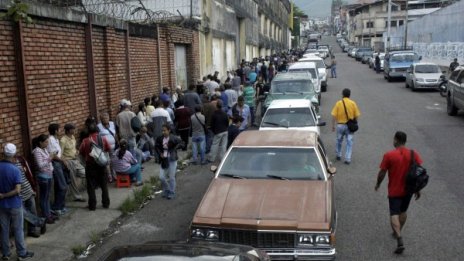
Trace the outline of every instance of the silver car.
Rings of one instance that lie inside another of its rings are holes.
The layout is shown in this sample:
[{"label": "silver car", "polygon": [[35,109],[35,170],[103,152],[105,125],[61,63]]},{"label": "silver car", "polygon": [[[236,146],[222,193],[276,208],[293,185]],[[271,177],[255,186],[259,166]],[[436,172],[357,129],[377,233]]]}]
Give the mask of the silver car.
[{"label": "silver car", "polygon": [[405,88],[411,88],[412,91],[415,91],[417,89],[437,89],[440,82],[440,77],[442,73],[438,65],[433,63],[413,63],[407,70],[405,77],[406,78],[405,83]]}]

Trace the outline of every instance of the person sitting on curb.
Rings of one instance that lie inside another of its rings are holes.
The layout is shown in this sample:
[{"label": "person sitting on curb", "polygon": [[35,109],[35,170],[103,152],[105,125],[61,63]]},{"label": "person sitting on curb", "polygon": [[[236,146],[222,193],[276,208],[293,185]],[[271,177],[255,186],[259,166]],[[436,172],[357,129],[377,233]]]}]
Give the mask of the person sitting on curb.
[{"label": "person sitting on curb", "polygon": [[136,160],[128,149],[128,143],[125,139],[121,139],[119,143],[119,147],[112,156],[112,160],[111,158],[113,168],[116,172],[120,174],[124,173],[130,176],[132,182],[136,182],[136,186],[140,186],[143,185],[142,179],[141,168],[141,163]]}]

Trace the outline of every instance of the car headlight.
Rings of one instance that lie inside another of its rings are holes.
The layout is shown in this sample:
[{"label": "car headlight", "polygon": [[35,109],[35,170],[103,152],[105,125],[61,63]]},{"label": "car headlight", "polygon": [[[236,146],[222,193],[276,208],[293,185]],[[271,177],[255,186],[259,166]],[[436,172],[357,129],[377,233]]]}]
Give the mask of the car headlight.
[{"label": "car headlight", "polygon": [[211,229],[208,229],[196,228],[191,230],[191,237],[195,239],[203,239],[213,241],[219,240],[219,231]]},{"label": "car headlight", "polygon": [[307,234],[301,234],[303,235],[299,235],[298,244],[298,246],[313,246],[314,244],[314,240],[313,235]]},{"label": "car headlight", "polygon": [[419,82],[424,82],[424,79],[422,78],[416,78],[416,81]]},{"label": "car headlight", "polygon": [[192,229],[191,234],[191,236],[192,238],[203,239],[205,238],[205,229],[201,229],[197,228],[198,229]]},{"label": "car headlight", "polygon": [[330,244],[330,235],[317,235],[315,238],[315,244],[318,245],[326,245]]},{"label": "car headlight", "polygon": [[298,238],[297,246],[302,247],[313,247],[330,245],[331,241],[331,239],[329,234],[300,234],[299,233]]}]

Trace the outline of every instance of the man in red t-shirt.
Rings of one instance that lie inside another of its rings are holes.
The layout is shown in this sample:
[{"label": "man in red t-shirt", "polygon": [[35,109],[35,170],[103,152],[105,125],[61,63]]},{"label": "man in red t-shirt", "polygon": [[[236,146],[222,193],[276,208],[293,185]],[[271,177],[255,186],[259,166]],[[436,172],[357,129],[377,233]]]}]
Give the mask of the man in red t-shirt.
[{"label": "man in red t-shirt", "polygon": [[[395,133],[393,144],[395,149],[384,154],[383,159],[380,165],[380,170],[378,174],[375,190],[377,191],[386,175],[388,171],[388,193],[391,223],[394,237],[397,239],[397,247],[394,253],[401,254],[404,250],[404,244],[401,235],[401,230],[405,223],[407,218],[407,211],[412,195],[406,192],[406,186],[405,182],[411,161],[411,150],[405,147],[407,136],[404,132],[399,131]],[[422,164],[422,160],[417,152],[414,151],[414,156],[417,164]],[[416,200],[420,198],[420,194],[418,191],[415,195]]]}]

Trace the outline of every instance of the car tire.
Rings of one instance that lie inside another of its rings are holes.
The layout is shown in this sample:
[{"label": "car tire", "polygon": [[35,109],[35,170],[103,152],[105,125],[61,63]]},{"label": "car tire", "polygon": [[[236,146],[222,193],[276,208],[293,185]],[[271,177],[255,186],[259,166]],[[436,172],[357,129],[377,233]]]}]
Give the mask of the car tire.
[{"label": "car tire", "polygon": [[417,90],[415,86],[415,85],[414,81],[410,87],[411,91],[414,92]]},{"label": "car tire", "polygon": [[407,80],[405,82],[405,88],[409,88],[409,86]]},{"label": "car tire", "polygon": [[456,107],[452,101],[452,100],[449,93],[447,96],[447,114],[450,116],[456,116],[458,111],[457,107]]},{"label": "car tire", "polygon": [[321,92],[327,92],[327,84],[323,86],[321,86]]}]

